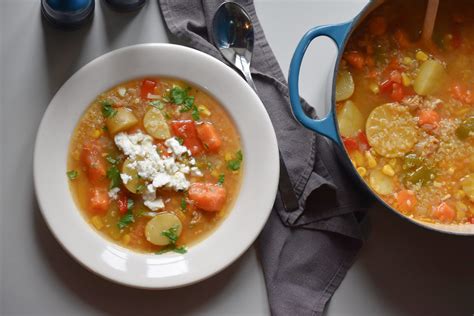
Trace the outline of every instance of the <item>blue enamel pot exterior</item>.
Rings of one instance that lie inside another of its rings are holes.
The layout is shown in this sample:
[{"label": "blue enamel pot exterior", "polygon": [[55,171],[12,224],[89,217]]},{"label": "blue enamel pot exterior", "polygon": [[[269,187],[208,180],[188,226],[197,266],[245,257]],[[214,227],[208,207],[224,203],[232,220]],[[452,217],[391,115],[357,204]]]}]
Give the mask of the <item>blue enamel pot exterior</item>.
[{"label": "blue enamel pot exterior", "polygon": [[[300,41],[295,51],[290,65],[289,76],[289,92],[291,105],[294,116],[302,125],[311,130],[330,139],[335,145],[337,154],[348,173],[348,175],[356,179],[364,187],[371,197],[378,201],[384,206],[403,218],[411,222],[428,229],[449,234],[474,236],[474,225],[454,225],[436,224],[420,221],[402,214],[390,206],[374,192],[360,176],[351,163],[349,156],[344,147],[342,139],[338,129],[336,111],[335,90],[337,73],[344,49],[352,33],[363,20],[384,1],[382,0],[376,0],[368,3],[362,11],[352,20],[345,23],[319,26],[315,27],[307,32]],[[319,119],[314,119],[305,114],[300,100],[299,89],[299,78],[300,70],[303,58],[306,51],[312,41],[321,36],[329,37],[336,44],[338,51],[338,56],[336,60],[334,74],[331,87],[330,111],[326,117]]]}]

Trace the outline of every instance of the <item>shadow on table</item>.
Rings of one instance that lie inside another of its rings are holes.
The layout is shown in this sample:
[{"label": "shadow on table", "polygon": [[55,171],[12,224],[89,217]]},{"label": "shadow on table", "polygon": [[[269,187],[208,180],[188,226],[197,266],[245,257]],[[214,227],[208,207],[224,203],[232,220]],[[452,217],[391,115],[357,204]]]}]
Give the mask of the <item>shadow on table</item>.
[{"label": "shadow on table", "polygon": [[367,282],[372,282],[372,288],[376,290],[375,296],[383,300],[385,304],[394,306],[388,310],[399,310],[401,315],[471,315],[474,311],[474,237],[451,236],[430,231],[412,224],[380,207],[372,211],[373,227],[372,235],[363,250],[364,254],[361,258],[361,272],[366,274]]},{"label": "shadow on table", "polygon": [[101,278],[83,267],[71,257],[66,252],[59,244],[49,230],[40,212],[39,208],[35,202],[34,207],[34,228],[37,244],[40,249],[39,253],[45,257],[43,261],[48,263],[53,273],[64,285],[64,289],[68,289],[75,295],[98,311],[111,315],[178,315],[189,314],[198,310],[200,305],[205,304],[211,298],[217,298],[220,294],[223,287],[232,280],[241,263],[241,259],[214,277],[197,284],[179,289],[167,290],[166,291],[137,289],[119,285]]}]

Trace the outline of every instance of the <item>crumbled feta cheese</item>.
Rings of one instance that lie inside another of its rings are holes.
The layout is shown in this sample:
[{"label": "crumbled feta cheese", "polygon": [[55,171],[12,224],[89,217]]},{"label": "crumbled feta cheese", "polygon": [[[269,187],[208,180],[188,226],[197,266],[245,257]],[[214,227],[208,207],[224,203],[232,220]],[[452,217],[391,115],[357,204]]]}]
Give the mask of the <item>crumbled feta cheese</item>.
[{"label": "crumbled feta cheese", "polygon": [[156,211],[165,207],[163,200],[160,198],[157,199],[152,201],[144,201],[144,205],[150,209],[150,210],[155,211]]},{"label": "crumbled feta cheese", "polygon": [[127,174],[123,173],[121,173],[120,176],[122,180],[123,183],[126,184],[131,180],[132,180],[132,177]]},{"label": "crumbled feta cheese", "polygon": [[125,96],[127,91],[126,90],[124,87],[120,87],[119,89],[118,87],[118,94],[122,97],[124,97]]},{"label": "crumbled feta cheese", "polygon": [[116,200],[118,198],[118,194],[120,190],[120,188],[116,187],[114,188],[112,188],[108,193],[109,198],[113,200]]},{"label": "crumbled feta cheese", "polygon": [[191,173],[193,176],[202,177],[203,175],[203,173],[198,169],[200,168],[195,167],[191,167],[190,169]]},{"label": "crumbled feta cheese", "polygon": [[184,153],[187,153],[188,151],[187,147],[181,145],[176,138],[173,137],[168,139],[163,143],[171,150],[172,154],[173,152],[176,156],[180,156]]}]

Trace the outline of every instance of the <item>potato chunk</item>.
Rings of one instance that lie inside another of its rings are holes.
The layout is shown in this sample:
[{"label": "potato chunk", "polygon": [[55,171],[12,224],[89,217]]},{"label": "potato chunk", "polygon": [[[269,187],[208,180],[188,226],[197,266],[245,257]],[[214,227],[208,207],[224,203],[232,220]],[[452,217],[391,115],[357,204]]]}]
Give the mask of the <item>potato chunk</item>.
[{"label": "potato chunk", "polygon": [[360,111],[355,104],[351,101],[346,101],[344,105],[337,115],[340,134],[345,137],[352,137],[356,136],[359,131],[363,129],[364,125],[364,119]]},{"label": "potato chunk", "polygon": [[117,109],[117,113],[106,120],[106,124],[109,132],[113,135],[119,132],[124,131],[130,128],[138,123],[138,120],[131,110],[127,108],[123,107]]},{"label": "potato chunk", "polygon": [[397,103],[391,103],[382,105],[374,109],[369,116],[366,125],[366,132],[369,143],[379,155],[390,158],[401,157],[410,151],[416,143],[418,138],[418,129],[413,116],[409,113],[408,108]]},{"label": "potato chunk", "polygon": [[446,72],[443,65],[439,61],[433,60],[426,60],[421,66],[418,74],[414,82],[414,89],[417,94],[424,96],[431,95],[436,92],[441,85],[443,81],[446,76]]},{"label": "potato chunk", "polygon": [[125,179],[122,178],[124,186],[131,192],[135,194],[140,193],[141,189],[145,186],[145,181],[138,176],[138,173],[136,169],[131,167],[132,161],[128,157],[123,164],[122,167],[122,174],[125,174]]},{"label": "potato chunk", "polygon": [[163,246],[167,245],[171,243],[175,243],[177,238],[179,237],[182,231],[182,224],[178,217],[171,213],[167,212],[163,212],[158,214],[150,220],[147,224],[145,228],[145,235],[147,240],[151,243],[155,245]]},{"label": "potato chunk", "polygon": [[380,170],[373,170],[370,174],[369,178],[369,182],[372,189],[377,193],[381,195],[388,195],[393,193],[394,191],[394,187],[393,178],[385,174]]},{"label": "potato chunk", "polygon": [[350,72],[346,70],[341,70],[338,74],[336,81],[336,102],[338,102],[343,101],[348,99],[353,95],[355,88],[353,78]]},{"label": "potato chunk", "polygon": [[144,126],[148,134],[149,134],[156,139],[167,139],[171,136],[169,127],[163,115],[160,110],[156,108],[151,108],[145,115],[143,121]]}]

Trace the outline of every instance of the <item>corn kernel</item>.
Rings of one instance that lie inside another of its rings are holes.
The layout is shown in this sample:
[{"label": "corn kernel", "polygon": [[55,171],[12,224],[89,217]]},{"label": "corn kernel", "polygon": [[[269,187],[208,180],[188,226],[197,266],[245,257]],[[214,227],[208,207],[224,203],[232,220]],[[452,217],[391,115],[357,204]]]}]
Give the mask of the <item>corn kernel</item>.
[{"label": "corn kernel", "polygon": [[126,245],[130,242],[131,238],[129,234],[127,234],[123,236],[122,239],[123,243]]},{"label": "corn kernel", "polygon": [[466,195],[466,194],[463,190],[459,190],[454,194],[456,195],[454,195],[456,199],[461,199],[465,197]]},{"label": "corn kernel", "polygon": [[404,72],[401,74],[402,80],[402,82],[403,86],[407,87],[411,86],[413,82],[411,78],[405,73]]},{"label": "corn kernel", "polygon": [[233,160],[232,159],[232,154],[228,153],[226,153],[224,157],[226,162],[227,161]]},{"label": "corn kernel", "polygon": [[101,218],[99,216],[95,216],[91,218],[91,221],[92,223],[96,229],[101,230],[104,226],[104,225]]},{"label": "corn kernel", "polygon": [[211,113],[206,106],[202,105],[199,105],[198,107],[198,111],[204,115],[206,116],[210,116],[211,114]]},{"label": "corn kernel", "polygon": [[391,177],[395,175],[395,172],[392,167],[388,164],[386,165],[382,168],[382,172],[386,175]]},{"label": "corn kernel", "polygon": [[366,160],[367,160],[367,164],[369,168],[375,168],[377,166],[377,162],[375,158],[373,156],[368,150],[365,154]]},{"label": "corn kernel", "polygon": [[413,63],[413,59],[407,56],[402,59],[402,64],[407,65],[407,66],[412,64]]},{"label": "corn kernel", "polygon": [[429,57],[427,54],[420,50],[416,53],[416,59],[420,61],[427,61]]},{"label": "corn kernel", "polygon": [[99,138],[101,136],[102,132],[101,130],[97,129],[96,129],[92,131],[91,136],[94,138]]},{"label": "corn kernel", "polygon": [[355,162],[357,166],[361,167],[365,165],[364,157],[361,152],[357,150],[358,151],[353,152],[352,157],[352,158]]},{"label": "corn kernel", "polygon": [[364,177],[367,173],[367,172],[366,168],[362,167],[359,167],[356,169],[358,173],[359,173],[361,177]]},{"label": "corn kernel", "polygon": [[375,83],[371,83],[369,86],[369,88],[374,94],[378,94],[380,91],[380,90],[379,86]]}]

